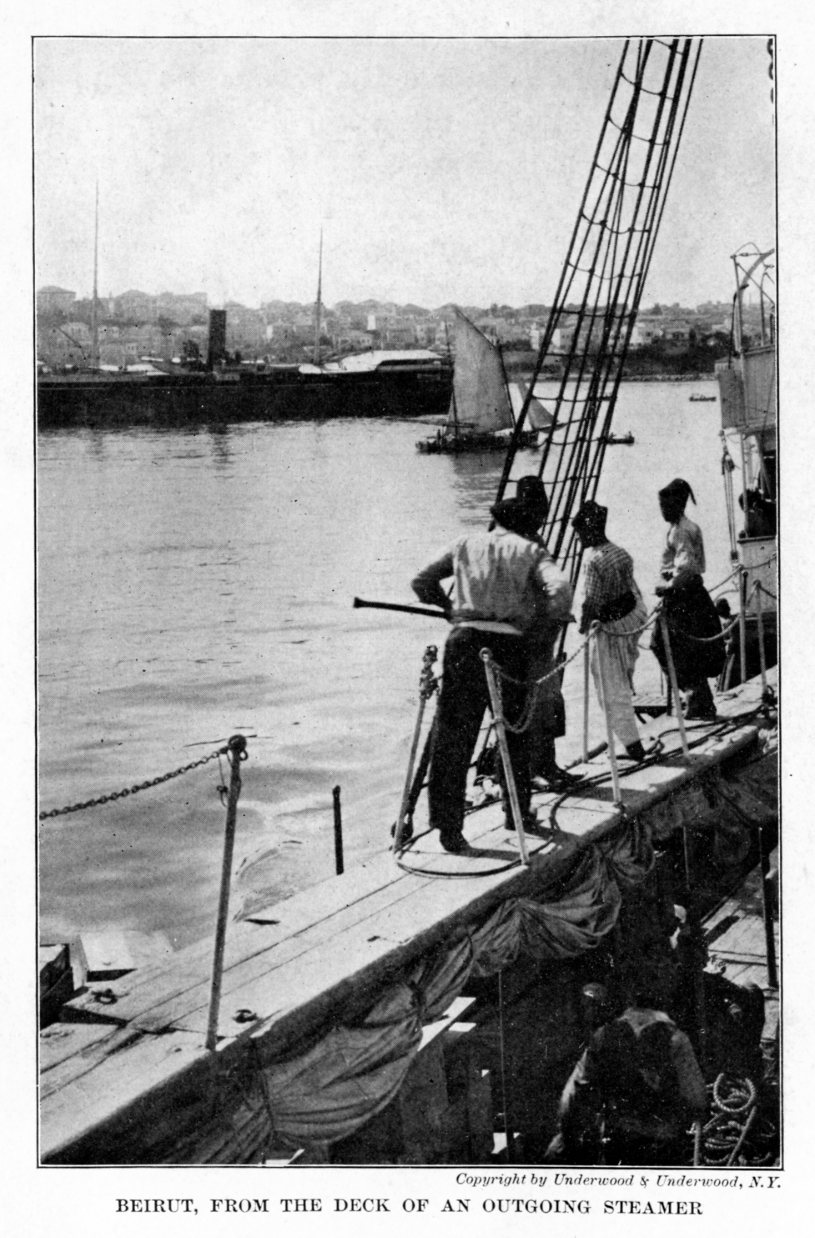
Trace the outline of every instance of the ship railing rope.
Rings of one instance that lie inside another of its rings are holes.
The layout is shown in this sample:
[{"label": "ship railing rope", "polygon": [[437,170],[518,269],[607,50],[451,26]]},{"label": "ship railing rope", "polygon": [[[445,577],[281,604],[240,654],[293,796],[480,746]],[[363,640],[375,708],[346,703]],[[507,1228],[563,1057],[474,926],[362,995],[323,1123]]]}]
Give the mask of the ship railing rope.
[{"label": "ship railing rope", "polygon": [[519,680],[507,674],[497,662],[493,661],[492,665],[496,673],[496,683],[499,690],[502,681],[520,685],[526,685],[528,689],[527,697],[522,714],[517,722],[511,724],[504,716],[504,724],[507,730],[517,733],[521,733],[529,727],[542,685],[556,676],[561,675],[565,669],[583,650],[590,643],[591,633],[584,640],[566,660],[560,661],[549,671],[539,678],[532,680]]},{"label": "ship railing rope", "polygon": [[[733,630],[740,622],[741,616],[737,615],[732,621],[717,634],[707,637],[701,637],[693,635],[676,625],[672,625],[672,630],[678,635],[695,643],[712,643],[716,641],[721,640]],[[755,582],[745,602],[745,606],[749,603],[752,598],[759,590],[766,592],[759,582]]]},{"label": "ship railing rope", "polygon": [[92,799],[60,808],[40,812],[37,818],[42,821],[100,806],[125,798],[156,786],[203,766],[220,757],[228,754],[230,750],[227,745],[198,760],[133,786]]}]

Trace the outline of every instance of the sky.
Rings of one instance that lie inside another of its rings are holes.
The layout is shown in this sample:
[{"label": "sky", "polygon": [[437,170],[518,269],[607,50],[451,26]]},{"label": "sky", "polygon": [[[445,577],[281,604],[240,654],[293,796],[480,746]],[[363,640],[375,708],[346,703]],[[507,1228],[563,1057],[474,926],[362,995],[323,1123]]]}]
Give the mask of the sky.
[{"label": "sky", "polygon": [[[211,305],[234,299],[252,307],[270,299],[314,301],[320,231],[324,233],[323,296],[325,303],[373,298],[434,308],[451,301],[468,306],[552,301],[623,46],[615,39],[465,38],[41,38],[34,42],[34,105],[36,285],[57,284],[87,297],[93,288],[94,187],[99,184],[99,292],[207,292]],[[706,38],[677,165],[643,301],[692,305],[733,295],[731,254],[745,242],[774,246],[775,147],[766,37]]]}]

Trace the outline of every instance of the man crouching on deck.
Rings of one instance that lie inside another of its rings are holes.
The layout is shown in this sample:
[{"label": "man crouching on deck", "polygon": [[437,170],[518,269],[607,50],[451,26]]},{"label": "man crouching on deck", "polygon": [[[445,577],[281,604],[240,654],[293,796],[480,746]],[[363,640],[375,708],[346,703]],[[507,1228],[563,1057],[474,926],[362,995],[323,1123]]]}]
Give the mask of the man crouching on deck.
[{"label": "man crouching on deck", "polygon": [[[445,647],[442,682],[428,785],[430,825],[440,831],[442,846],[451,853],[467,850],[463,829],[467,773],[489,697],[481,649],[488,648],[500,669],[503,707],[510,724],[522,716],[526,695],[530,637],[540,625],[566,621],[573,595],[571,584],[536,537],[549,509],[542,481],[534,475],[519,479],[515,498],[496,503],[491,510],[496,526],[460,537],[452,547],[426,567],[411,584],[421,602],[440,606],[447,612],[453,626]],[[531,792],[530,786],[528,732],[508,729],[507,740],[522,816],[527,819]],[[452,593],[448,596],[439,582],[452,576]]]}]

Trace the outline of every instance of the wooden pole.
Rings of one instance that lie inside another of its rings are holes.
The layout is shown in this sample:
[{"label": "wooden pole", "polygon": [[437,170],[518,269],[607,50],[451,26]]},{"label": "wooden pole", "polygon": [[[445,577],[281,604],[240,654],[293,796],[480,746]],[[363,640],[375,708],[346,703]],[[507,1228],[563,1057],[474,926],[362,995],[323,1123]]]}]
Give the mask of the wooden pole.
[{"label": "wooden pole", "polygon": [[333,798],[333,813],[336,875],[341,875],[344,871],[343,842],[340,796],[340,786],[338,785],[333,788],[332,794]]},{"label": "wooden pole", "polygon": [[481,657],[484,662],[497,739],[505,774],[506,785],[509,796],[512,814],[518,841],[521,863],[528,867],[529,861],[523,827],[523,822],[514,775],[509,754],[501,698],[495,675],[491,654],[488,649],[481,649]]},{"label": "wooden pole", "polygon": [[584,649],[584,682],[583,705],[583,763],[587,764],[589,760],[589,691],[590,669],[590,640],[587,640]]},{"label": "wooden pole", "polygon": [[740,682],[744,683],[747,679],[746,648],[746,620],[747,588],[748,572],[742,567],[740,571],[740,599],[739,622],[740,656]]},{"label": "wooden pole", "polygon": [[768,982],[771,988],[778,988],[778,979],[774,932],[773,899],[771,885],[769,880],[770,858],[767,849],[763,827],[759,824],[758,831],[758,836],[762,885],[762,897]]},{"label": "wooden pole", "polygon": [[241,787],[240,765],[246,751],[246,739],[241,735],[234,735],[229,739],[226,750],[229,755],[231,773],[227,804],[227,810],[218,911],[216,927],[208,1024],[205,1044],[207,1049],[215,1051],[217,1043],[217,1029],[220,1001],[226,933],[236,822],[236,810]]},{"label": "wooden pole", "polygon": [[618,768],[616,755],[615,738],[612,726],[608,697],[604,650],[600,625],[595,621],[592,626],[598,665],[598,679],[600,690],[601,702],[605,718],[609,757],[611,769],[614,802],[618,804],[622,803]]},{"label": "wooden pole", "polygon": [[675,667],[672,654],[668,626],[664,613],[661,611],[659,619],[661,626],[671,689],[676,706],[676,714],[683,755],[688,759],[689,751],[684,722],[684,713],[678,688]]},{"label": "wooden pole", "polygon": [[762,694],[766,692],[767,685],[766,678],[766,659],[764,633],[762,598],[762,587],[760,582],[756,581],[754,588],[756,599],[756,611],[758,635],[760,667]]},{"label": "wooden pole", "polygon": [[418,714],[413,734],[403,793],[395,830],[392,851],[397,853],[400,849],[411,797],[413,772],[425,707],[425,698],[421,696]]},{"label": "wooden pole", "polygon": [[411,804],[416,804],[413,795],[413,774],[426,702],[436,689],[437,682],[431,670],[437,658],[438,650],[434,644],[426,647],[423,659],[419,685],[420,700],[419,709],[412,740],[402,799],[394,833],[393,852],[399,852],[408,817],[412,812]]},{"label": "wooden pole", "polygon": [[[708,1031],[703,970],[699,963],[700,956],[702,952],[702,931],[697,912],[697,900],[693,888],[693,875],[688,827],[683,823],[682,830],[683,851],[687,897],[687,927],[691,940],[691,951],[693,971],[693,989],[699,1041],[700,1064],[704,1067],[707,1061]],[[681,706],[677,706],[677,717],[682,718]]]}]

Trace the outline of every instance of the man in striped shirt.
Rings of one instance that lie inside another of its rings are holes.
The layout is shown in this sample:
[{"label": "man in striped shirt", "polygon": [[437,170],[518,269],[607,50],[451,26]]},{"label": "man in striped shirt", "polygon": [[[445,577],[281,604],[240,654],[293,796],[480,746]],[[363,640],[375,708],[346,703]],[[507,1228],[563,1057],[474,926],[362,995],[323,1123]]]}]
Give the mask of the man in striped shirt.
[{"label": "man in striped shirt", "polygon": [[599,653],[603,656],[606,705],[614,732],[624,745],[628,756],[637,761],[643,760],[645,755],[638,731],[633,705],[633,672],[639,652],[638,638],[647,616],[644,602],[633,575],[633,561],[628,552],[608,540],[605,533],[607,508],[587,500],[571,522],[585,550],[584,600],[581,614],[580,633],[586,634],[595,620],[602,625],[592,648],[591,668],[599,698],[603,700],[603,683],[600,678]]}]

